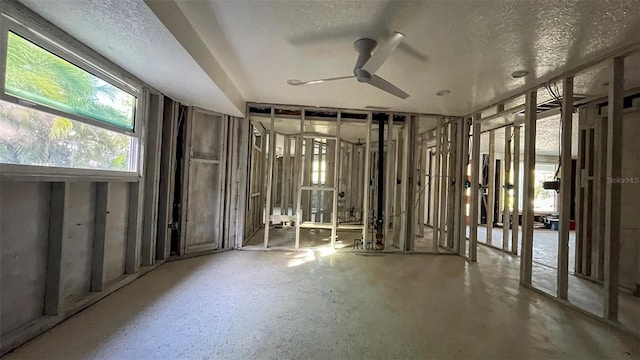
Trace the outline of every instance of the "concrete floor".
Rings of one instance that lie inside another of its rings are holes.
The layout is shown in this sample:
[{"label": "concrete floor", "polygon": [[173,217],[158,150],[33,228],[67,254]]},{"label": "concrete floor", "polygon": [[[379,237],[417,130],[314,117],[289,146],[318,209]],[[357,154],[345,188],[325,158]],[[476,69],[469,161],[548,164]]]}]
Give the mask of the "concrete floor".
[{"label": "concrete floor", "polygon": [[74,359],[84,358],[115,359],[202,358],[231,359],[333,359],[512,358],[627,359],[640,357],[640,343],[638,339],[518,285],[518,259],[481,246],[478,250],[482,263],[471,264],[458,257],[448,256],[382,254],[371,256],[326,251],[280,252],[234,251],[167,263],[145,276],[8,355],[7,359],[41,358]]},{"label": "concrete floor", "polygon": [[[557,256],[558,232],[544,229],[535,229],[534,234],[534,242],[532,284],[535,288],[556,297],[557,271]],[[570,232],[569,279],[569,303],[600,317],[603,312],[604,294],[602,285],[572,275],[575,259],[574,255],[575,245],[575,232]],[[622,326],[636,334],[640,334],[640,298],[634,297],[629,293],[621,291],[619,297],[619,320]],[[330,230],[320,229],[301,229],[300,248],[327,251],[330,247]],[[269,249],[276,250],[287,250],[294,251],[295,229],[271,228],[270,233]],[[415,236],[414,252],[432,253],[433,231],[431,227],[425,226],[424,237]],[[348,250],[353,249],[353,240],[361,237],[361,231],[338,231],[338,240],[335,248]],[[264,250],[262,229],[254,235],[247,244],[246,249],[253,249]],[[493,246],[502,247],[503,230],[499,228],[493,228]],[[486,243],[486,227],[480,226],[478,230],[478,238],[480,243]],[[449,252],[441,247],[438,252]],[[479,258],[481,262],[486,259]],[[467,241],[467,249],[470,247]]]},{"label": "concrete floor", "polygon": [[[300,248],[331,248],[331,230],[325,229],[301,229],[300,244]],[[295,228],[291,227],[289,228],[271,228],[269,231],[269,239],[268,248],[276,250],[295,250]],[[361,230],[339,230],[337,233],[336,248],[347,248],[352,249],[354,244],[353,240],[362,238],[362,234]],[[260,229],[249,239],[245,245],[246,249],[255,249],[264,250],[264,229]]]}]

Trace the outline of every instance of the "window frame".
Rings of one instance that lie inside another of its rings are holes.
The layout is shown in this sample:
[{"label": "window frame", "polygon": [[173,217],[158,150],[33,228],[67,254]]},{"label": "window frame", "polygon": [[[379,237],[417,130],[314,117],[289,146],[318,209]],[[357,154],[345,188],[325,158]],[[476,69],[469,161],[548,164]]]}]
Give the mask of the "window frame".
[{"label": "window frame", "polygon": [[[9,6],[0,12],[0,100],[58,116],[82,123],[129,136],[131,140],[129,167],[134,169],[127,171],[121,171],[64,167],[0,163],[0,174],[5,175],[14,175],[23,177],[31,173],[37,177],[61,176],[82,177],[116,177],[141,179],[144,167],[144,133],[146,125],[148,88],[134,77],[43,19],[37,19],[35,15],[27,14],[25,10]],[[7,50],[9,31],[76,66],[94,76],[135,97],[133,129],[131,130],[88,117],[69,113],[21,99],[5,93]]]}]

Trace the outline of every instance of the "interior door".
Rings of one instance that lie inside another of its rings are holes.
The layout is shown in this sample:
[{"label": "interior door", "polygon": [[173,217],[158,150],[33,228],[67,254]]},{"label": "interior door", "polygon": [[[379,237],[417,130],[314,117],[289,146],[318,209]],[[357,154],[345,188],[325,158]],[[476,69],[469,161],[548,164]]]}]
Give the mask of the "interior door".
[{"label": "interior door", "polygon": [[180,255],[219,249],[222,243],[222,232],[224,197],[223,179],[225,178],[225,162],[226,156],[224,142],[226,138],[227,122],[224,116],[191,107],[187,123],[186,168],[184,174],[185,178],[182,184],[186,184],[186,197],[183,197],[183,210],[181,244]]}]

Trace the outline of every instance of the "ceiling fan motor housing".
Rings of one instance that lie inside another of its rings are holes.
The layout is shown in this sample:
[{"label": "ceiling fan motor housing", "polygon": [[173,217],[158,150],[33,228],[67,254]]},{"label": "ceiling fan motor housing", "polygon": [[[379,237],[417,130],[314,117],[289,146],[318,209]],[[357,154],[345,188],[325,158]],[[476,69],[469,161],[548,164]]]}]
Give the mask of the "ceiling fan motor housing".
[{"label": "ceiling fan motor housing", "polygon": [[375,40],[367,38],[362,38],[354,42],[354,48],[359,54],[354,70],[354,74],[359,82],[368,82],[371,78],[371,74],[366,71],[361,69],[364,65],[370,58],[373,51],[376,47],[377,43]]}]

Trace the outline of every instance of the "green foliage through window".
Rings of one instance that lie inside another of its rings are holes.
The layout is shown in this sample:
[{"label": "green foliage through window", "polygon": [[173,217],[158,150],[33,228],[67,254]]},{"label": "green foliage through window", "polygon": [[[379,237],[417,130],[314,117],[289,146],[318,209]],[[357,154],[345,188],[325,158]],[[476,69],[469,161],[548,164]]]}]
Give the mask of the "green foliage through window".
[{"label": "green foliage through window", "polygon": [[120,171],[135,171],[135,165],[131,164],[133,144],[137,139],[124,134],[60,117],[11,103],[0,101],[0,163],[92,169],[96,169]]},{"label": "green foliage through window", "polygon": [[128,130],[134,130],[135,97],[125,92],[27,40],[9,31],[8,35],[5,84],[5,92],[12,96],[67,113],[89,118],[113,125]]}]

